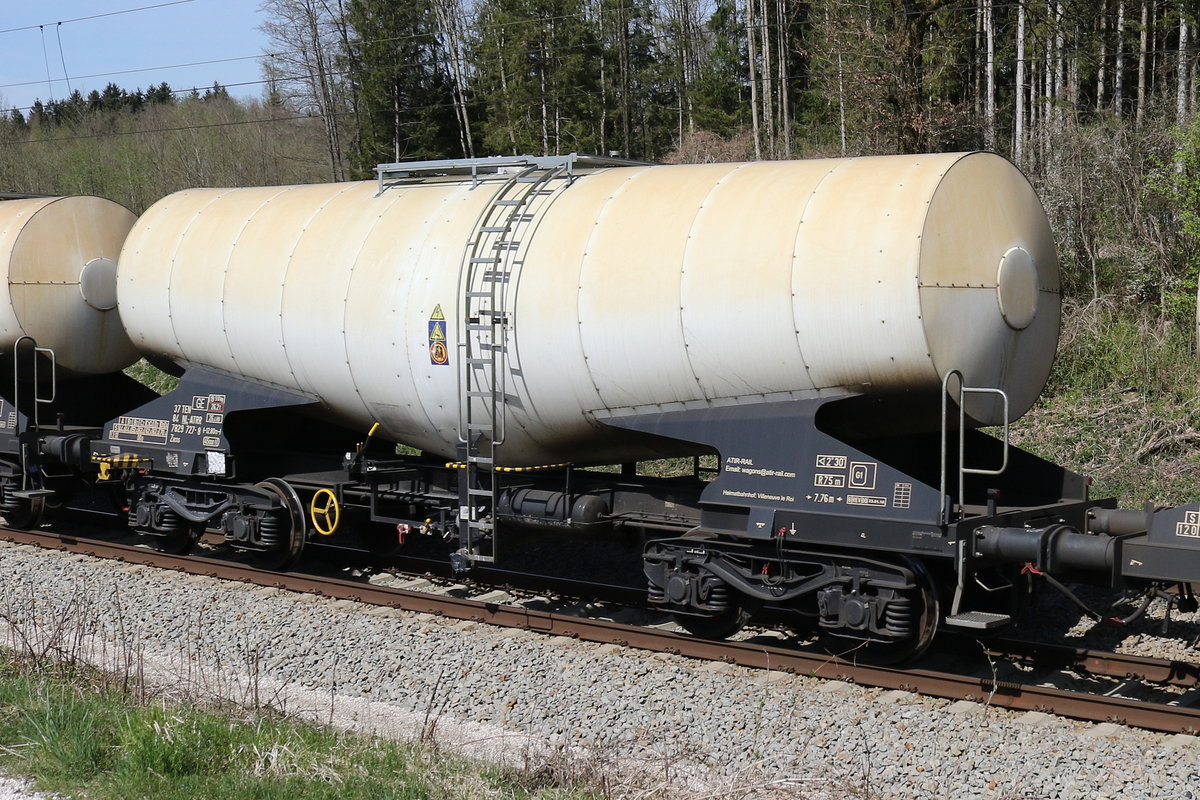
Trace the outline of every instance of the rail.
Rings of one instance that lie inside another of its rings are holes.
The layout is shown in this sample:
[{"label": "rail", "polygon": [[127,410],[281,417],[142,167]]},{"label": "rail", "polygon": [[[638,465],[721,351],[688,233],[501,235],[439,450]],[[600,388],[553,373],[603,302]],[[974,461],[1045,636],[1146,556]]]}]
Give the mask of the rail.
[{"label": "rail", "polygon": [[[0,528],[0,539],[185,572],[439,616],[666,653],[760,669],[849,682],[886,689],[896,689],[937,697],[968,700],[1014,711],[1040,711],[1093,722],[1113,721],[1149,730],[1192,733],[1200,729],[1200,708],[1078,693],[1055,688],[921,669],[906,669],[859,664],[831,656],[749,641],[712,641],[655,629],[475,600],[423,593],[295,572],[273,572],[199,556],[174,556],[135,546],[90,539],[43,530],[25,531]],[[1074,650],[1077,668],[1098,670],[1097,674],[1124,676],[1140,672],[1168,677],[1178,685],[1191,685],[1197,667],[1155,659],[1142,659]],[[1065,649],[1045,644],[1061,657]]]}]

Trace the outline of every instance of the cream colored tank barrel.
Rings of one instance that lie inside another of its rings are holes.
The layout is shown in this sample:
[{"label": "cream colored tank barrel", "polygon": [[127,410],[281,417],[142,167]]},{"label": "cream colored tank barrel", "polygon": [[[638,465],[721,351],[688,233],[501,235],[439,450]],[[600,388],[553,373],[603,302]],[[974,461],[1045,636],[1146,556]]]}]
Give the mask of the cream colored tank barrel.
[{"label": "cream colored tank barrel", "polygon": [[116,262],[122,245],[136,218],[131,212],[114,202],[99,197],[72,196],[19,199],[0,201],[0,265],[5,279],[4,296],[0,297],[0,351],[10,353],[15,342],[23,336],[31,336],[39,346],[53,349],[59,369],[79,374],[100,374],[119,370],[137,360],[138,354],[125,332],[116,309]]},{"label": "cream colored tank barrel", "polygon": [[[1014,419],[1037,400],[1053,360],[1059,321],[1058,265],[1046,216],[1024,176],[1000,156],[978,153],[756,163],[631,167],[597,170],[563,182],[521,236],[521,262],[508,284],[507,439],[498,454],[505,463],[602,462],[634,457],[596,420],[615,415],[842,393],[936,392],[947,370],[960,369],[969,385],[1004,389]],[[453,456],[458,415],[457,319],[460,268],[476,222],[498,185],[442,178],[393,186],[378,196],[375,183],[181,191],[160,201],[138,220],[121,255],[118,287],[123,319],[137,346],[194,364],[309,393],[364,430],[376,419],[388,438]],[[444,316],[450,365],[434,364],[430,348],[437,316]],[[967,407],[978,423],[1000,423],[999,405],[990,400]]]}]

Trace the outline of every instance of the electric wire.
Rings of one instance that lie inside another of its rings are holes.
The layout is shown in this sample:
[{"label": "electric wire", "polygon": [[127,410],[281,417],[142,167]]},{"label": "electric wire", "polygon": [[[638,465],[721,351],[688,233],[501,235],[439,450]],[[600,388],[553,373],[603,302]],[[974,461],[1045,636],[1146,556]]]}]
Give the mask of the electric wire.
[{"label": "electric wire", "polygon": [[196,0],[173,0],[165,2],[135,8],[95,14],[64,20],[22,26],[4,29],[0,29],[0,34],[16,32],[41,28],[47,25],[60,25],[144,11],[169,6],[179,5],[194,2]]}]

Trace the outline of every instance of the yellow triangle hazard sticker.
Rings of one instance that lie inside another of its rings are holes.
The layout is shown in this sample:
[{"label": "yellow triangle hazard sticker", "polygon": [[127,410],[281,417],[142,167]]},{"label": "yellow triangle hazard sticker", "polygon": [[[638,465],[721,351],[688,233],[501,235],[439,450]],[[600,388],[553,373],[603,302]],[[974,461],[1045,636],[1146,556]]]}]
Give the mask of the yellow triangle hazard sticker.
[{"label": "yellow triangle hazard sticker", "polygon": [[434,322],[430,325],[429,338],[430,341],[445,341],[446,339],[443,322]]},{"label": "yellow triangle hazard sticker", "polygon": [[435,308],[430,318],[431,321],[440,320],[444,320],[445,318],[439,303]]}]

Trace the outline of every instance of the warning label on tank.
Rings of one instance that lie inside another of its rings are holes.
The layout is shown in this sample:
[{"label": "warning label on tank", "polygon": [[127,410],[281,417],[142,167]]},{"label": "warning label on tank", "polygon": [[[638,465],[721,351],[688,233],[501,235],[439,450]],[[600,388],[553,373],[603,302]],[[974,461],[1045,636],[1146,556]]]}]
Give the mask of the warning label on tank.
[{"label": "warning label on tank", "polygon": [[428,323],[428,337],[430,360],[432,365],[442,366],[449,364],[449,354],[447,343],[446,321],[440,304],[435,306]]},{"label": "warning label on tank", "polygon": [[1184,520],[1176,524],[1176,535],[1185,537],[1196,538],[1200,538],[1200,511],[1188,511],[1184,513]]}]

